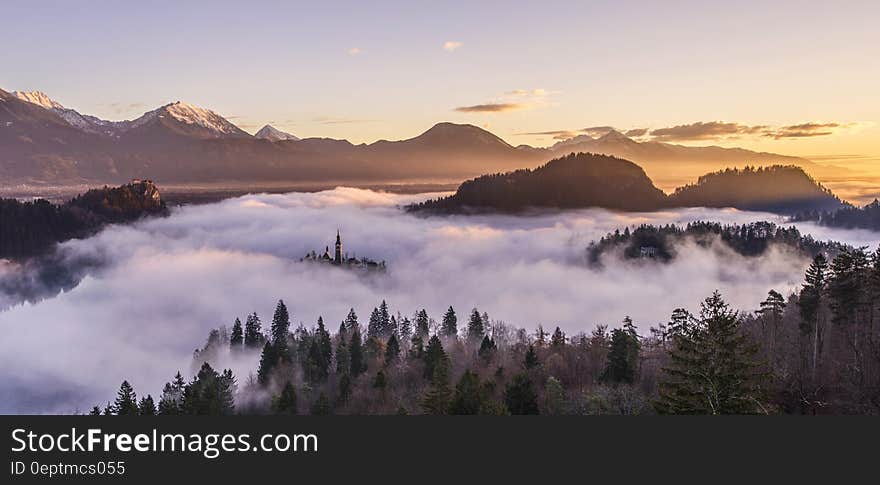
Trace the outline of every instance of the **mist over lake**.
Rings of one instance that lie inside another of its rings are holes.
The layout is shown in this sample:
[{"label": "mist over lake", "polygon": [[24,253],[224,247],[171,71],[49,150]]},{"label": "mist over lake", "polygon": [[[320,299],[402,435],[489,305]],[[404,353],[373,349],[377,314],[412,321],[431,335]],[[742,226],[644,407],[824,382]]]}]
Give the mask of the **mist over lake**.
[{"label": "mist over lake", "polygon": [[[0,330],[5,336],[0,346],[0,412],[80,412],[107,399],[122,379],[128,379],[139,389],[156,394],[177,368],[187,375],[193,350],[202,345],[209,331],[255,311],[266,321],[279,298],[290,308],[293,325],[313,326],[320,315],[334,330],[351,307],[364,319],[381,300],[386,300],[391,310],[409,316],[423,307],[437,321],[450,304],[462,315],[475,307],[508,324],[529,329],[560,326],[567,334],[591,331],[598,323],[614,327],[629,314],[641,332],[666,321],[675,307],[696,308],[700,300],[718,288],[735,309],[753,311],[771,288],[786,295],[800,284],[809,259],[778,246],[758,257],[746,258],[718,245],[707,248],[686,244],[678,250],[682,256],[667,264],[611,259],[600,270],[584,264],[586,245],[613,230],[644,223],[661,224],[708,220],[729,223],[783,220],[775,215],[724,209],[688,209],[648,213],[616,213],[603,210],[581,210],[527,215],[418,217],[404,213],[399,207],[437,194],[400,195],[341,187],[325,192],[249,195],[212,204],[176,208],[168,218],[108,227],[93,238],[64,242],[60,249],[70,258],[83,255],[102,262],[71,290],[40,302],[15,305],[0,313]],[[332,250],[338,229],[347,254],[387,261],[387,272],[371,274],[299,261],[309,251]],[[859,246],[876,244],[878,233],[798,224],[802,232]],[[233,366],[240,380],[245,380],[256,364],[248,359]],[[0,273],[21,270],[11,263],[0,266]]]}]

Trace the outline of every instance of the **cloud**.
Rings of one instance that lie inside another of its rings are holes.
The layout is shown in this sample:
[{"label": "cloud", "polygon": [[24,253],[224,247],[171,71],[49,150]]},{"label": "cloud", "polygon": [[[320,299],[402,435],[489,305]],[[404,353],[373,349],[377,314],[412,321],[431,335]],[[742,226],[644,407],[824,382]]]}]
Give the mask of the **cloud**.
[{"label": "cloud", "polygon": [[709,122],[698,122],[670,127],[653,129],[649,132],[652,138],[659,141],[686,141],[716,139],[720,138],[737,137],[744,135],[760,134],[769,127],[763,125],[751,126],[738,123],[715,121]]},{"label": "cloud", "polygon": [[[60,245],[68,261],[93,258],[102,263],[89,268],[79,284],[53,298],[0,311],[0,413],[85,411],[112,398],[122,379],[130,379],[140,394],[156,394],[177,369],[188,375],[192,349],[202,345],[208,331],[256,310],[267,326],[277,299],[283,298],[291,311],[293,325],[313,326],[320,315],[334,330],[352,306],[363,320],[382,299],[407,316],[424,307],[436,319],[450,304],[463,316],[474,306],[511,325],[530,328],[559,326],[570,335],[604,324],[616,325],[625,315],[631,315],[642,330],[667,320],[674,307],[692,308],[717,287],[735,308],[752,311],[772,287],[784,294],[798,287],[808,260],[781,250],[748,259],[715,248],[683,247],[683,256],[667,266],[607,261],[604,269],[592,269],[583,264],[587,244],[612,230],[634,224],[713,220],[728,223],[767,219],[775,216],[729,210],[696,209],[625,215],[596,209],[530,216],[415,217],[402,213],[397,207],[431,195],[401,195],[347,188],[314,193],[254,194],[217,203],[176,208],[170,217],[108,228],[92,238],[71,241]],[[332,243],[337,229],[341,229],[345,251],[388,261],[387,274],[366,276],[332,267],[299,263],[301,255]],[[876,244],[877,233],[799,226],[818,237]],[[256,357],[233,368],[241,383],[256,366]],[[22,271],[13,265],[0,265],[0,274]]]},{"label": "cloud", "polygon": [[825,136],[833,134],[835,129],[842,127],[841,123],[821,123],[810,122],[800,124],[785,126],[779,128],[775,130],[767,132],[763,135],[774,139],[793,138],[801,138],[821,136]]},{"label": "cloud", "polygon": [[577,136],[578,132],[574,131],[562,130],[550,130],[552,131],[530,132],[516,133],[515,136],[551,136],[557,140],[564,140],[572,138]]},{"label": "cloud", "polygon": [[579,130],[580,134],[585,134],[589,136],[595,137],[599,137],[603,136],[612,131],[616,131],[615,127],[609,126],[593,126],[595,127],[590,127]]},{"label": "cloud", "polygon": [[670,127],[652,129],[648,133],[652,139],[660,141],[688,141],[739,138],[745,136],[756,136],[775,139],[801,138],[832,135],[839,129],[855,127],[857,123],[846,123],[830,122],[826,123],[808,122],[778,127],[763,125],[751,125],[734,122],[710,121],[712,122],[698,122]]},{"label": "cloud", "polygon": [[459,41],[445,41],[442,48],[448,52],[453,52],[462,47],[463,43]]},{"label": "cloud", "polygon": [[505,92],[502,96],[497,97],[491,101],[477,105],[465,106],[454,108],[454,111],[466,113],[498,113],[515,111],[543,106],[548,104],[548,99],[551,93],[543,88],[537,88],[533,89],[517,89]]},{"label": "cloud", "polygon": [[468,106],[463,106],[455,108],[454,111],[465,113],[497,113],[513,111],[525,109],[526,105],[518,103],[489,103],[485,104],[481,104]]},{"label": "cloud", "polygon": [[649,129],[645,128],[636,128],[630,129],[625,131],[624,133],[627,137],[636,138],[643,137],[648,133]]},{"label": "cloud", "polygon": [[361,49],[357,47],[353,47],[353,48],[348,49],[347,53],[352,56],[354,56],[358,55],[362,53],[362,51]]}]

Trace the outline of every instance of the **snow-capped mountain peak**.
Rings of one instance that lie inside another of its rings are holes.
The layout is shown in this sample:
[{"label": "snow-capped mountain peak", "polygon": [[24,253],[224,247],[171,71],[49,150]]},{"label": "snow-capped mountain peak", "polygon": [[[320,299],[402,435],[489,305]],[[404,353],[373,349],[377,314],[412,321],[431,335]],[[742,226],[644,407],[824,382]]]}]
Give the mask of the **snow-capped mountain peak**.
[{"label": "snow-capped mountain peak", "polygon": [[263,127],[254,135],[256,138],[265,139],[273,142],[286,140],[297,141],[301,139],[294,135],[277,129],[268,124]]},{"label": "snow-capped mountain peak", "polygon": [[162,107],[165,112],[177,120],[186,124],[195,125],[224,134],[238,134],[241,130],[233,124],[221,116],[211,110],[192,105],[184,102],[179,101]]},{"label": "snow-capped mountain peak", "polygon": [[52,99],[47,95],[40,91],[14,91],[11,93],[19,99],[30,103],[35,104],[47,109],[65,109],[63,105]]}]

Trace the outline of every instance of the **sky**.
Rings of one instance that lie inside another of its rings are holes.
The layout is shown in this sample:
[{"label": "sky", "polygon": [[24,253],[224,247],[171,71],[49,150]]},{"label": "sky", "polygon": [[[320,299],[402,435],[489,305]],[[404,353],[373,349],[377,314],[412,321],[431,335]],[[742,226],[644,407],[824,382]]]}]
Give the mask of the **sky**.
[{"label": "sky", "polygon": [[[189,377],[192,351],[203,344],[210,330],[257,311],[266,331],[276,300],[284,299],[294,325],[313,327],[320,315],[334,332],[352,307],[364,325],[372,309],[385,299],[392,312],[410,316],[423,307],[437,321],[451,304],[462,322],[474,306],[495,320],[534,331],[539,323],[550,330],[558,326],[569,335],[591,331],[598,323],[616,327],[629,314],[644,336],[651,327],[667,321],[675,307],[698,311],[700,302],[717,288],[734,309],[753,312],[771,288],[785,295],[799,288],[810,258],[778,246],[757,257],[741,257],[722,244],[701,246],[688,241],[676,246],[677,257],[668,264],[620,259],[613,251],[604,256],[601,268],[586,265],[586,247],[610,231],[640,224],[686,223],[697,220],[739,223],[766,220],[780,222],[780,216],[729,209],[692,208],[646,213],[621,213],[591,209],[526,216],[497,215],[422,217],[402,213],[399,206],[428,198],[430,194],[404,195],[349,188],[312,193],[254,194],[210,204],[175,207],[170,217],[149,219],[128,225],[110,225],[94,237],[67,241],[58,247],[63,265],[86,272],[80,283],[54,297],[19,305],[8,281],[38,281],[33,268],[0,261],[0,413],[84,411],[111,398],[123,379],[128,379],[140,393],[159,394],[161,387],[178,369]],[[298,261],[309,251],[332,247],[339,228],[345,253],[387,261],[387,272],[367,275],[326,265]],[[877,232],[831,228],[798,222],[801,232],[875,250],[879,238]],[[248,360],[216,367],[231,366],[242,383],[256,367],[257,354]]]},{"label": "sky", "polygon": [[590,127],[606,126],[646,133],[646,138],[690,144],[717,144],[790,154],[880,172],[880,28],[880,1],[788,1],[692,2],[688,1],[468,2],[250,2],[33,1],[4,4],[4,16],[11,19],[0,32],[0,88],[7,90],[42,90],[68,107],[110,119],[130,119],[168,102],[181,100],[213,109],[251,133],[268,123],[302,137],[327,136],[359,142],[414,137],[439,121],[471,123],[488,129],[512,144],[545,145]]}]

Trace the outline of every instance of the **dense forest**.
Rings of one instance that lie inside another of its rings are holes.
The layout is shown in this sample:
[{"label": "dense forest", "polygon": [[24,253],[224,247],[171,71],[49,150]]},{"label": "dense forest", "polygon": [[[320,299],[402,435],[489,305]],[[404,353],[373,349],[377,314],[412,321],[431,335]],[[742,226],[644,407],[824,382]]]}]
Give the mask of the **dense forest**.
[{"label": "dense forest", "polygon": [[644,258],[667,262],[675,258],[677,245],[688,239],[703,247],[710,246],[717,241],[738,254],[745,256],[758,256],[763,254],[773,245],[782,245],[812,258],[821,252],[827,257],[832,257],[848,247],[840,243],[829,241],[824,242],[816,240],[809,235],[802,235],[796,227],[784,227],[765,221],[739,225],[725,225],[715,222],[694,221],[684,226],[670,224],[659,226],[645,224],[608,234],[597,241],[592,241],[587,250],[588,262],[593,265],[598,264],[602,255],[621,248],[623,257],[627,259]]},{"label": "dense forest", "polygon": [[880,231],[880,201],[876,200],[860,208],[848,205],[837,210],[833,211],[821,211],[815,210],[802,212],[796,215],[792,220],[799,221],[814,221],[822,225],[833,227],[839,227],[851,229],[864,229]]},{"label": "dense forest", "polygon": [[[157,396],[138,397],[131,383],[123,381],[115,401],[93,409],[92,414],[124,415],[141,414],[577,414],[880,414],[880,250],[844,249],[829,263],[821,252],[815,256],[798,291],[786,297],[773,289],[753,312],[732,310],[717,290],[705,299],[695,315],[679,307],[665,322],[641,334],[628,316],[615,329],[601,324],[590,332],[567,335],[558,328],[549,333],[540,325],[534,333],[511,327],[473,308],[461,321],[451,306],[437,322],[421,309],[410,318],[391,311],[385,301],[373,309],[365,329],[352,309],[332,335],[320,317],[315,327],[290,329],[291,316],[283,300],[278,302],[267,334],[257,314],[210,333],[206,345],[194,353],[195,376],[187,382],[179,371]],[[231,355],[260,355],[258,367],[242,380],[209,365]]]},{"label": "dense forest", "polygon": [[0,258],[15,259],[44,255],[57,243],[70,239],[86,237],[93,234],[106,224],[132,221],[147,215],[167,215],[168,210],[156,186],[150,181],[137,181],[114,188],[106,187],[90,190],[61,205],[55,205],[43,199],[25,202],[14,199],[0,199]]},{"label": "dense forest", "polygon": [[813,179],[799,167],[792,165],[777,165],[766,167],[746,167],[742,169],[727,169],[701,176],[696,183],[677,188],[669,197],[670,205],[680,207],[733,207],[744,210],[764,211],[785,214],[791,214],[811,210],[832,210],[840,207],[844,204],[827,189]]},{"label": "dense forest", "polygon": [[407,206],[409,212],[435,213],[442,214],[496,211],[501,212],[520,212],[530,209],[567,209],[592,207],[626,211],[651,211],[673,207],[732,207],[743,210],[755,210],[786,214],[808,211],[832,210],[844,206],[841,201],[797,166],[746,167],[742,169],[728,169],[701,176],[696,183],[681,187],[668,196],[658,189],[639,166],[631,162],[610,156],[587,153],[573,153],[534,169],[487,175],[463,182],[455,194]]}]

